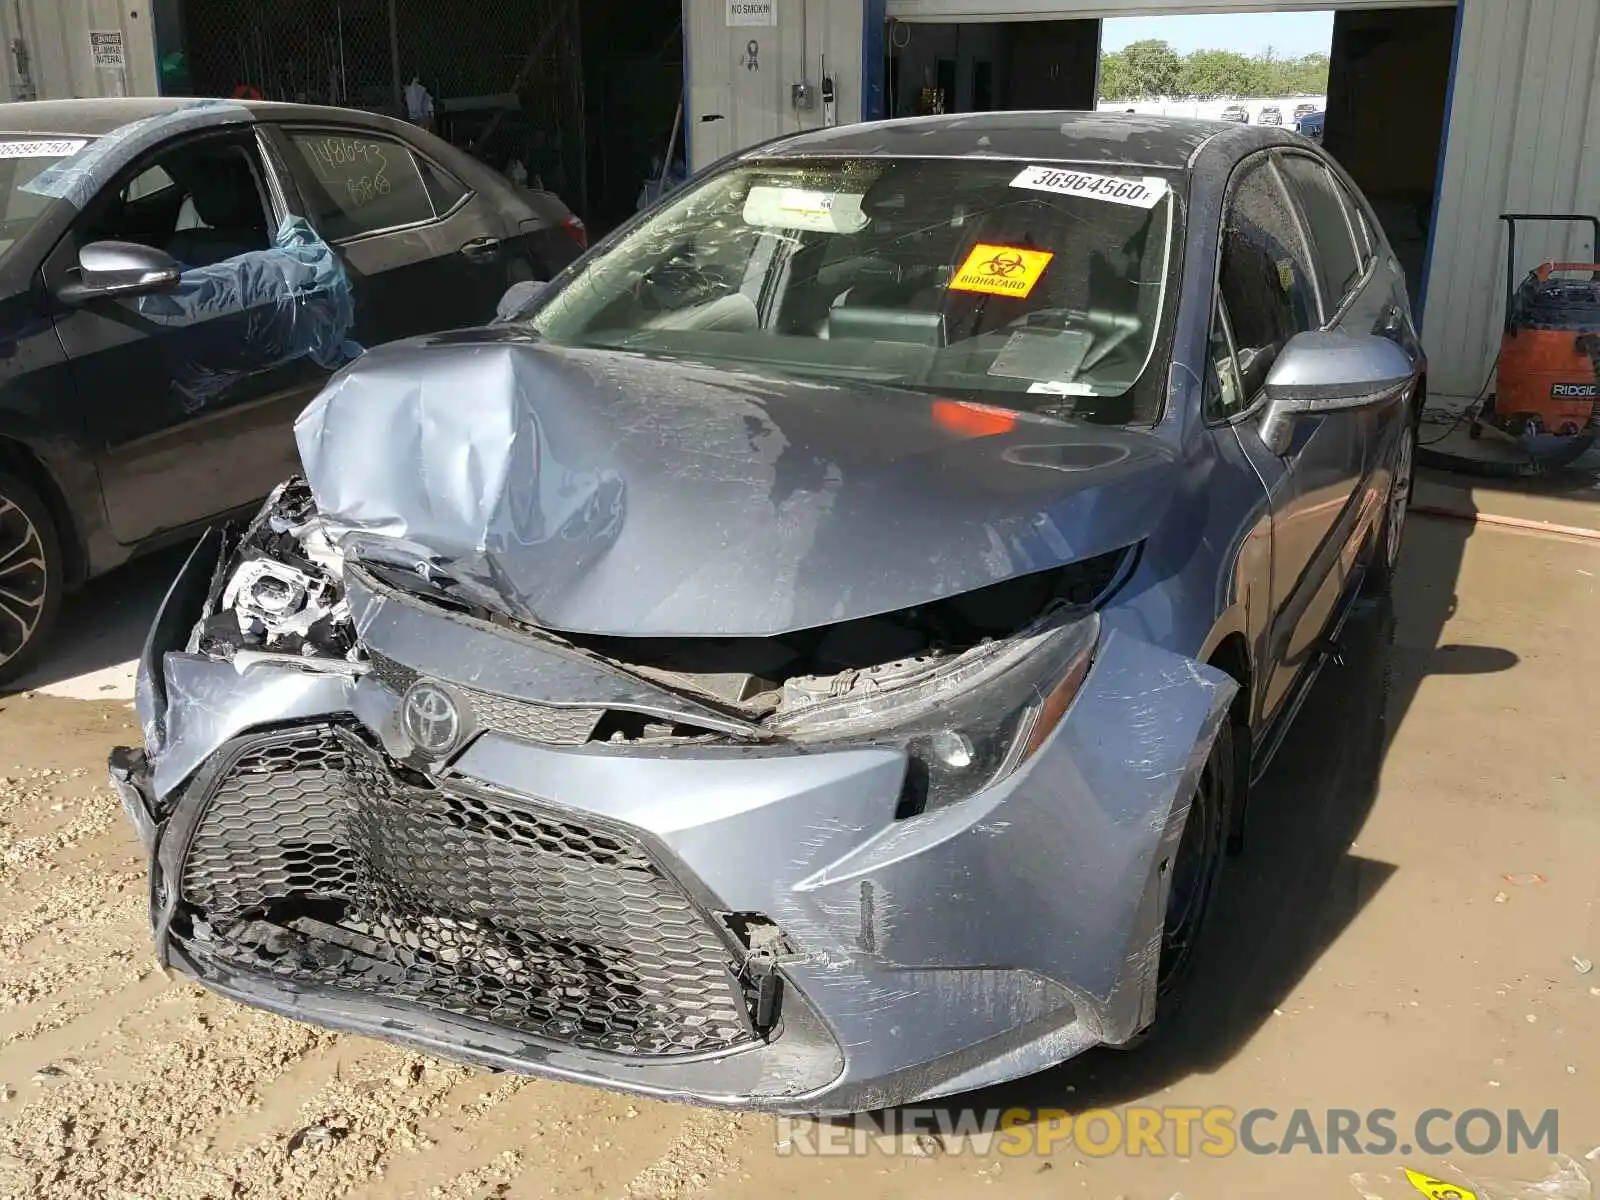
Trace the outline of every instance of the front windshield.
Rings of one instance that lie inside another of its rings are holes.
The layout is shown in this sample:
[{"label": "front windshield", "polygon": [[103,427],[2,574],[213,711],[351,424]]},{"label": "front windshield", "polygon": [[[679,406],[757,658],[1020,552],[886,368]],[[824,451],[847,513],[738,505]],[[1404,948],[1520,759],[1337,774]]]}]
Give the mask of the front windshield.
[{"label": "front windshield", "polygon": [[0,258],[8,253],[14,244],[27,233],[54,202],[52,197],[24,190],[46,169],[82,150],[89,142],[85,138],[47,138],[0,134]]},{"label": "front windshield", "polygon": [[620,349],[812,377],[872,381],[1011,407],[1116,423],[1151,423],[1159,416],[1160,388],[1136,386],[1149,368],[1165,313],[1176,220],[1171,178],[1130,169],[1103,171],[999,161],[871,157],[744,163],[678,195],[576,274],[533,313],[528,322],[539,335],[561,345]]}]

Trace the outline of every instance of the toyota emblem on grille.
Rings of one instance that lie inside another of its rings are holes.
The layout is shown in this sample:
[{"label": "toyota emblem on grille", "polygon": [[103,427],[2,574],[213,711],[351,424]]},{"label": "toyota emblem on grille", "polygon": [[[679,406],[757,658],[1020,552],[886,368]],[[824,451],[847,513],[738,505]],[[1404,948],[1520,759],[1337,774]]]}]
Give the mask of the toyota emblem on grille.
[{"label": "toyota emblem on grille", "polygon": [[458,700],[443,687],[424,680],[412,684],[404,694],[401,707],[403,730],[412,743],[424,753],[434,757],[443,757],[455,749],[461,741],[466,723]]}]

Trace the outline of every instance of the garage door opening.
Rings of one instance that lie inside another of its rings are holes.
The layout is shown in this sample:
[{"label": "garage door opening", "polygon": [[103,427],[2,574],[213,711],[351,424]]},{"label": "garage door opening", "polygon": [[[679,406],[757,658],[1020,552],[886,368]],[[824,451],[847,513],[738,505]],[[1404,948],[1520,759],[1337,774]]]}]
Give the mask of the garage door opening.
[{"label": "garage door opening", "polygon": [[[1155,112],[1295,127],[1297,118],[1310,116],[1303,128],[1341,162],[1370,199],[1404,269],[1414,303],[1421,299],[1452,65],[1456,9],[1453,5],[1397,5],[1385,8],[1335,11],[1197,15],[1107,22],[1102,44],[1119,48],[1099,59],[1100,110]],[[1295,42],[1273,44],[1273,37],[1298,34]]]},{"label": "garage door opening", "polygon": [[887,102],[890,117],[1002,110],[1051,109],[1093,110],[1100,29],[1099,20],[1045,20],[1037,21],[960,23],[891,22],[888,35]]},{"label": "garage door opening", "polygon": [[1457,10],[1454,6],[1337,12],[1330,58],[1324,145],[1352,176],[1370,200],[1404,268],[1414,306],[1422,301],[1436,184],[1442,152],[1452,68]]},{"label": "garage door opening", "polygon": [[[1070,0],[1000,5],[983,0],[938,4],[938,20],[907,19],[924,6],[891,3],[885,42],[885,100],[880,115],[899,116],[1023,109],[1094,109],[1215,117],[1232,104],[1252,124],[1266,118],[1290,128],[1308,109],[1322,114],[1322,142],[1369,196],[1404,268],[1414,303],[1421,302],[1452,70],[1457,8],[1439,0],[1398,0],[1390,7],[1332,11],[1331,36],[1324,11],[1320,28],[1327,39],[1326,87],[1316,87],[1292,68],[1313,47],[1271,43],[1271,21],[1302,22],[1312,13],[1217,13],[1218,0],[1175,15],[1169,5],[1137,37],[1155,39],[1178,24],[1211,26],[1215,32],[1196,38],[1191,27],[1171,53],[1170,71],[1155,70],[1135,94],[1106,67],[1101,44],[1122,45],[1127,36],[1106,36],[1115,23],[1073,16],[1091,5]],[[1274,63],[1275,90],[1263,96],[1257,71],[1239,66],[1253,58]],[[993,20],[999,7],[1057,19]],[[1196,50],[1213,52],[1213,62],[1185,65],[1184,58]]]}]

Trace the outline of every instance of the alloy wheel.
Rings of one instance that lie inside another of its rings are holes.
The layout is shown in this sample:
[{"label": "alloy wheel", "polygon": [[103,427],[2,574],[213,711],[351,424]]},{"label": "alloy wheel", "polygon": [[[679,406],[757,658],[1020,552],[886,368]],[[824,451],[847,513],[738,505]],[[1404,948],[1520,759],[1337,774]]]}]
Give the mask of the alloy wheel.
[{"label": "alloy wheel", "polygon": [[48,578],[44,543],[36,526],[24,510],[9,498],[0,495],[0,664],[8,662],[29,645],[38,629],[46,607]]}]

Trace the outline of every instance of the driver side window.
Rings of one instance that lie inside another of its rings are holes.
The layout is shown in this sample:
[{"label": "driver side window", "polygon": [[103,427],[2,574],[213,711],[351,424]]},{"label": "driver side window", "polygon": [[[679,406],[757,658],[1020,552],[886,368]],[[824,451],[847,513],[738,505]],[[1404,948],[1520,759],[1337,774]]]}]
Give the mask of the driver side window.
[{"label": "driver side window", "polygon": [[1295,334],[1320,327],[1321,319],[1310,255],[1287,193],[1271,162],[1264,157],[1244,168],[1229,197],[1223,220],[1219,289],[1227,312],[1245,406],[1258,394],[1280,351]]},{"label": "driver side window", "polygon": [[78,232],[79,245],[107,239],[130,242],[166,251],[185,269],[213,265],[249,252],[270,248],[271,226],[260,163],[253,142],[236,134],[188,141],[163,151],[111,194],[100,197]]}]

